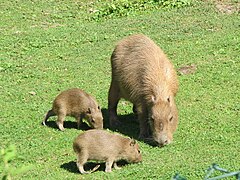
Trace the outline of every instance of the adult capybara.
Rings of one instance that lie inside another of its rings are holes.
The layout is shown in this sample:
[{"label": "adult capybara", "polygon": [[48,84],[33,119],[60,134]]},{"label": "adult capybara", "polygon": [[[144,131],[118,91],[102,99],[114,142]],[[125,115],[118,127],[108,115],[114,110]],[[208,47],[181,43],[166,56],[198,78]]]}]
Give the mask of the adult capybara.
[{"label": "adult capybara", "polygon": [[63,123],[66,116],[71,116],[76,118],[78,129],[81,124],[84,117],[84,119],[86,119],[89,124],[92,128],[100,129],[103,128],[103,118],[101,110],[94,97],[93,97],[82,90],[78,88],[75,88],[64,91],[57,96],[54,101],[52,107],[52,109],[48,111],[43,121],[43,125],[47,125],[45,123],[48,119],[49,117],[57,115],[58,117],[57,122],[56,120],[57,125],[62,132],[64,130]]},{"label": "adult capybara", "polygon": [[120,99],[123,98],[133,103],[138,115],[138,119],[140,126],[140,133],[139,138],[148,138],[152,134],[153,139],[160,147],[170,143],[173,139],[173,134],[177,127],[178,121],[178,113],[174,98],[178,90],[178,81],[176,72],[173,65],[161,49],[149,38],[141,34],[136,35],[132,35],[121,40],[116,46],[111,56],[112,78],[108,98],[108,106],[110,122],[110,126],[116,126],[120,123],[117,118],[117,105]]},{"label": "adult capybara", "polygon": [[[75,139],[73,143],[73,147],[74,151],[77,155],[77,166],[82,174],[87,173],[84,169],[84,164],[89,160],[93,160],[102,161],[106,162],[105,172],[111,172],[112,165],[117,169],[119,168],[116,162],[120,160],[125,160],[131,163],[136,163],[142,161],[141,153],[138,145],[135,140],[121,136],[121,135],[109,132],[105,130],[89,130],[82,133],[77,137]],[[100,166],[96,166],[91,172],[97,169]]]}]

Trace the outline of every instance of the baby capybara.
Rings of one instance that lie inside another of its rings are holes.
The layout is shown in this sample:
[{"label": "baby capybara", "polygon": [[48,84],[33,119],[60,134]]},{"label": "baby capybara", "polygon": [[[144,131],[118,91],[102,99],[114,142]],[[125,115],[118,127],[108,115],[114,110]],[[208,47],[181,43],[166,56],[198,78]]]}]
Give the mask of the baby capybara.
[{"label": "baby capybara", "polygon": [[[82,133],[76,137],[73,143],[73,147],[74,151],[77,155],[77,166],[79,170],[82,174],[87,173],[84,169],[84,164],[89,160],[103,161],[106,162],[105,172],[111,172],[112,165],[113,167],[119,169],[116,162],[120,160],[125,160],[130,163],[136,163],[142,161],[141,153],[138,145],[135,140],[121,136],[121,135],[109,132],[105,130],[89,130]],[[93,169],[96,170],[96,168]]]},{"label": "baby capybara", "polygon": [[78,128],[79,128],[82,122],[83,118],[86,119],[89,124],[92,128],[100,129],[103,128],[103,118],[101,110],[96,101],[95,98],[78,88],[75,88],[64,91],[57,96],[54,101],[52,107],[52,109],[48,111],[43,121],[43,125],[47,125],[45,123],[48,119],[49,117],[57,115],[58,117],[57,122],[56,120],[57,125],[62,132],[64,130],[63,123],[66,116],[71,116],[76,118]]},{"label": "baby capybara", "polygon": [[110,122],[110,126],[116,126],[120,123],[117,117],[117,105],[120,99],[123,98],[133,103],[138,115],[138,119],[140,126],[140,133],[139,138],[145,139],[149,137],[151,132],[154,141],[160,146],[163,146],[170,143],[173,139],[173,134],[177,127],[178,121],[178,113],[174,98],[178,90],[178,80],[176,72],[173,65],[161,49],[149,38],[141,34],[132,35],[121,40],[116,46],[111,56],[112,78],[108,98],[108,106]]}]

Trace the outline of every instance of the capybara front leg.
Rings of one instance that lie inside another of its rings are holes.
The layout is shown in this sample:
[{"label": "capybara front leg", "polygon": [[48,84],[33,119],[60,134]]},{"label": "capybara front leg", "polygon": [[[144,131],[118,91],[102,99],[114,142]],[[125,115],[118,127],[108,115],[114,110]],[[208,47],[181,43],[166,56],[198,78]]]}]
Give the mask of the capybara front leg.
[{"label": "capybara front leg", "polygon": [[108,161],[107,160],[106,165],[105,172],[112,172],[112,168],[113,162],[112,160]]},{"label": "capybara front leg", "polygon": [[109,118],[110,126],[112,127],[116,127],[121,124],[117,117],[117,106],[120,99],[120,94],[118,86],[112,81],[110,87],[108,97],[108,106]]},{"label": "capybara front leg", "polygon": [[149,137],[149,128],[148,121],[147,117],[148,119],[147,109],[145,107],[141,107],[139,108],[138,109],[138,117],[140,128],[139,140],[140,139],[144,139],[148,137]]},{"label": "capybara front leg", "polygon": [[82,119],[84,119],[80,116],[78,116],[76,117],[77,125],[77,129],[81,129],[80,128],[82,124]]}]

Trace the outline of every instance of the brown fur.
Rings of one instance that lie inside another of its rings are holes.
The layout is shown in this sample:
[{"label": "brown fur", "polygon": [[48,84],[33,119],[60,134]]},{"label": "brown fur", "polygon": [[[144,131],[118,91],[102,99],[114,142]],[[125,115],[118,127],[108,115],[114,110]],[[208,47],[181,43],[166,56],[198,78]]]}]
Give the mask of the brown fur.
[{"label": "brown fur", "polygon": [[111,172],[112,164],[116,168],[118,168],[116,162],[120,160],[125,160],[131,163],[136,163],[141,161],[142,157],[139,148],[139,146],[134,139],[126,138],[118,134],[114,134],[106,131],[107,130],[88,130],[81,134],[74,140],[73,144],[73,148],[77,156],[77,164],[79,171],[83,174],[89,172],[84,171],[83,165],[89,160],[105,161],[106,165],[105,172]]},{"label": "brown fur", "polygon": [[138,118],[140,125],[140,138],[144,138],[149,137],[148,126],[150,123],[150,128],[154,139],[158,144],[162,146],[171,142],[173,138],[173,132],[176,130],[178,121],[178,115],[177,108],[175,104],[174,97],[178,90],[178,81],[176,72],[172,64],[162,50],[149,38],[141,34],[137,34],[125,38],[117,44],[111,56],[112,76],[111,87],[110,85],[108,100],[108,106],[111,126],[116,126],[120,123],[117,118],[117,114],[116,110],[119,99],[123,98],[133,103],[138,114]]},{"label": "brown fur", "polygon": [[103,118],[101,110],[96,101],[95,98],[88,94],[82,90],[77,88],[75,88],[64,91],[57,96],[54,101],[51,110],[49,110],[45,117],[43,121],[44,126],[46,124],[45,123],[49,117],[57,115],[58,117],[57,122],[56,122],[60,130],[64,131],[63,123],[66,115],[67,116],[71,116],[76,118],[78,127],[81,125],[83,118],[87,120],[89,124],[92,128],[100,129],[103,128]]}]

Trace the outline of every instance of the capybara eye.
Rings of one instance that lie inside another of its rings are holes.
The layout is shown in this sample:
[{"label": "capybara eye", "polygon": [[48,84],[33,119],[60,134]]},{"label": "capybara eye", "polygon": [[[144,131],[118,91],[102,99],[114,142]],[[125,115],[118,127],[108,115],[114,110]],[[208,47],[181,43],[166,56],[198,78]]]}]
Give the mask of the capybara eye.
[{"label": "capybara eye", "polygon": [[98,106],[98,110],[100,110],[100,106]]},{"label": "capybara eye", "polygon": [[167,101],[170,102],[170,98],[168,96]]},{"label": "capybara eye", "polygon": [[173,116],[171,116],[171,119],[170,117],[169,121],[170,123],[173,119]]},{"label": "capybara eye", "polygon": [[141,153],[139,149],[138,151],[139,155]]},{"label": "capybara eye", "polygon": [[95,119],[92,119],[91,122],[94,123],[95,123]]}]

